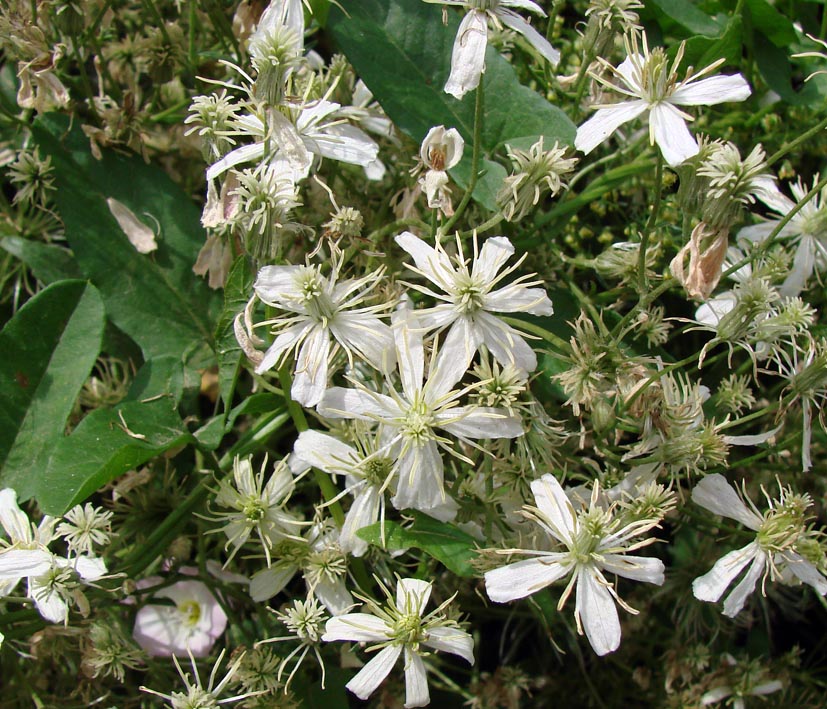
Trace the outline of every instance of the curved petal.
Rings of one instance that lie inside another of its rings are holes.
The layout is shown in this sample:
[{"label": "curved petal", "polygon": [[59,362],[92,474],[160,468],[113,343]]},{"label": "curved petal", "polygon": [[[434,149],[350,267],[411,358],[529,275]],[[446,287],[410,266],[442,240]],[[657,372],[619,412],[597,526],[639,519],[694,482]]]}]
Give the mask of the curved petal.
[{"label": "curved petal", "polygon": [[341,614],[354,605],[354,600],[347,588],[343,579],[338,577],[336,581],[330,582],[324,576],[313,590],[314,594],[330,613],[334,615]]},{"label": "curved petal", "polygon": [[354,126],[341,124],[327,127],[323,133],[316,134],[311,138],[305,138],[305,142],[311,151],[324,157],[351,164],[367,167],[377,160],[378,146],[364,131]]},{"label": "curved petal", "polygon": [[689,130],[685,120],[674,106],[667,103],[660,103],[652,107],[650,114],[650,121],[651,133],[660,148],[664,158],[670,166],[675,167],[699,152],[699,146]]},{"label": "curved petal", "polygon": [[550,43],[528,22],[520,16],[513,12],[501,7],[495,13],[498,18],[507,26],[520,34],[546,59],[553,65],[557,65],[560,58],[560,52],[552,47]]},{"label": "curved petal", "polygon": [[337,419],[339,418],[358,419],[370,421],[383,421],[400,414],[399,406],[393,399],[382,394],[349,388],[333,387],[326,390],[317,407],[318,413],[325,417]]},{"label": "curved petal", "polygon": [[514,313],[515,312],[526,312],[531,314],[548,316],[553,314],[553,305],[544,288],[530,288],[520,284],[513,284],[491,292],[483,296],[483,308],[489,311]]},{"label": "curved petal", "polygon": [[460,656],[472,665],[474,664],[474,641],[472,636],[459,628],[449,627],[437,627],[429,631],[428,638],[423,644],[436,650],[453,654]]},{"label": "curved petal", "polygon": [[736,616],[742,609],[747,599],[754,591],[757,581],[765,571],[766,567],[766,556],[764,552],[760,552],[755,558],[747,573],[744,577],[728,596],[725,600],[723,610],[723,614],[731,618]]},{"label": "curved petal", "polygon": [[694,580],[692,586],[695,597],[705,602],[717,602],[732,582],[750,562],[756,559],[759,554],[763,556],[757,543],[753,542],[745,547],[730,552],[717,561],[710,571]]},{"label": "curved petal", "polygon": [[393,315],[393,325],[392,329],[396,346],[398,367],[403,389],[409,400],[413,399],[422,389],[424,374],[424,352],[423,337],[418,320],[411,310],[401,311],[397,310]]},{"label": "curved petal", "polygon": [[500,236],[487,238],[474,261],[472,268],[472,279],[486,283],[491,283],[507,261],[515,252],[515,248],[507,237]]},{"label": "curved petal", "polygon": [[527,373],[534,371],[537,366],[537,357],[532,348],[514,328],[495,317],[480,312],[476,318],[478,330],[482,332],[484,343],[497,361],[504,365],[511,364]]},{"label": "curved petal", "polygon": [[52,566],[54,559],[53,555],[44,549],[26,549],[13,548],[0,552],[0,581],[16,581],[20,579],[45,574]]},{"label": "curved petal", "polygon": [[487,594],[492,601],[501,603],[524,598],[546,587],[567,575],[571,570],[571,565],[562,563],[566,555],[562,553],[549,553],[540,557],[520,561],[485,573],[485,582]]},{"label": "curved petal", "polygon": [[391,328],[374,315],[369,313],[347,312],[340,312],[329,326],[334,337],[346,348],[354,351],[365,361],[377,370],[387,372],[392,368],[395,361],[394,344]]},{"label": "curved petal", "polygon": [[397,493],[392,499],[393,505],[398,509],[411,508],[426,512],[443,504],[446,499],[443,474],[444,474],[443,462],[435,442],[428,439],[423,445],[412,446],[400,457],[397,481]]},{"label": "curved petal", "polygon": [[422,707],[430,704],[430,699],[426,672],[424,664],[420,656],[406,647],[405,650],[405,667],[404,671],[405,675],[406,695],[405,708]]},{"label": "curved petal", "polygon": [[259,374],[266,372],[278,364],[283,356],[300,342],[306,335],[308,331],[313,327],[312,323],[308,321],[290,327],[280,332],[273,343],[264,354],[261,361],[257,366],[255,372]]},{"label": "curved petal", "polygon": [[784,553],[782,557],[786,563],[786,568],[797,578],[801,581],[809,585],[818,593],[823,596],[827,593],[827,580],[812,563],[806,560],[797,553],[788,551]]},{"label": "curved petal", "polygon": [[290,394],[294,400],[303,406],[310,408],[319,403],[328,383],[328,364],[330,349],[330,333],[328,329],[316,324],[308,334],[302,343],[296,363],[295,372]]},{"label": "curved petal", "polygon": [[459,27],[452,51],[451,72],[443,91],[458,99],[462,99],[467,92],[477,87],[485,67],[485,52],[487,44],[487,19],[485,11],[475,10],[470,10],[464,17]]},{"label": "curved petal", "polygon": [[576,592],[576,606],[575,613],[579,615],[585,633],[592,647],[597,654],[602,656],[616,650],[619,646],[621,638],[621,628],[615,602],[607,586],[603,584],[591,569],[586,568],[579,571]]},{"label": "curved petal", "polygon": [[402,652],[402,645],[390,645],[381,650],[377,655],[366,664],[355,677],[346,684],[346,688],[363,700],[367,699],[376,689],[388,675]]},{"label": "curved petal", "polygon": [[272,567],[264,569],[254,574],[251,579],[250,583],[249,592],[252,599],[257,602],[265,601],[271,598],[280,592],[294,576],[298,570],[298,566],[291,563],[275,563]]},{"label": "curved petal", "polygon": [[483,438],[515,438],[521,436],[524,432],[521,417],[514,415],[510,415],[503,409],[470,406],[452,408],[436,414],[437,425],[444,430],[460,438],[478,439]]},{"label": "curved petal", "polygon": [[414,614],[422,616],[431,594],[432,586],[432,582],[414,578],[407,578],[399,580],[396,590],[396,603],[398,608],[404,610],[405,613]]},{"label": "curved petal", "polygon": [[349,553],[356,557],[362,556],[367,550],[368,543],[356,535],[359,530],[376,522],[379,518],[381,506],[381,498],[376,485],[365,485],[358,495],[354,498],[353,502],[346,515],[339,537],[339,546],[344,553]]},{"label": "curved petal", "polygon": [[390,631],[385,621],[373,615],[364,613],[348,613],[328,619],[322,639],[324,642],[338,641],[369,642],[383,642],[388,640]]},{"label": "curved petal", "polygon": [[301,433],[295,442],[293,451],[295,456],[306,464],[333,475],[349,473],[359,460],[359,455],[353,447],[328,434],[313,430],[308,430]]},{"label": "curved petal", "polygon": [[679,86],[669,98],[669,102],[679,105],[703,105],[707,106],[729,101],[742,101],[750,96],[751,90],[747,81],[739,74],[714,76]]},{"label": "curved petal", "polygon": [[756,513],[749,509],[724,476],[716,473],[708,475],[701,480],[692,491],[691,495],[693,502],[718,515],[739,521],[750,529],[757,531],[760,527],[763,521]]},{"label": "curved petal", "polygon": [[578,128],[575,140],[575,148],[587,154],[607,139],[621,125],[641,115],[647,109],[648,105],[644,100],[635,100],[599,108],[593,116]]},{"label": "curved petal", "polygon": [[536,506],[541,513],[552,526],[551,530],[556,538],[571,548],[573,536],[576,532],[576,517],[573,507],[561,485],[551,474],[545,474],[539,479],[532,482],[530,486],[535,499]]}]

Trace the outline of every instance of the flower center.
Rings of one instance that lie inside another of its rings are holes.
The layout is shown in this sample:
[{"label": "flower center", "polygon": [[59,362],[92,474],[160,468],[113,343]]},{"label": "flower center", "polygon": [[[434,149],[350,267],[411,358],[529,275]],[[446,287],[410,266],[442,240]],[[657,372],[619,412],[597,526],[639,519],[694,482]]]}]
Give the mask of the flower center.
[{"label": "flower center", "polygon": [[195,626],[198,622],[201,616],[201,606],[196,600],[188,600],[178,604],[178,609],[183,617],[183,622],[186,626],[191,627]]},{"label": "flower center", "polygon": [[434,415],[427,403],[422,399],[420,395],[417,396],[406,413],[400,427],[400,431],[403,437],[413,441],[415,445],[419,445],[433,438],[432,428],[434,421]]},{"label": "flower center", "polygon": [[671,95],[674,91],[677,79],[675,73],[670,70],[669,61],[661,47],[655,47],[645,59],[640,71],[640,84],[642,92],[650,104],[658,103]]},{"label": "flower center", "polygon": [[336,313],[336,307],[326,290],[324,280],[315,269],[302,269],[298,277],[298,289],[300,293],[300,298],[309,315],[319,322],[324,324],[333,319]]},{"label": "flower center", "polygon": [[483,285],[469,275],[458,274],[455,292],[455,303],[458,309],[464,314],[472,315],[483,308],[483,298],[485,290]]},{"label": "flower center", "polygon": [[256,497],[249,497],[244,501],[241,512],[249,523],[255,524],[262,520],[266,512],[266,507],[260,498]]},{"label": "flower center", "polygon": [[363,464],[361,472],[364,478],[369,484],[378,486],[383,484],[392,471],[393,465],[393,460],[389,458],[373,458],[368,460]]},{"label": "flower center", "polygon": [[396,621],[393,631],[393,638],[398,643],[408,645],[415,646],[427,639],[427,633],[424,629],[422,619],[420,615],[415,613],[408,613],[400,616]]}]

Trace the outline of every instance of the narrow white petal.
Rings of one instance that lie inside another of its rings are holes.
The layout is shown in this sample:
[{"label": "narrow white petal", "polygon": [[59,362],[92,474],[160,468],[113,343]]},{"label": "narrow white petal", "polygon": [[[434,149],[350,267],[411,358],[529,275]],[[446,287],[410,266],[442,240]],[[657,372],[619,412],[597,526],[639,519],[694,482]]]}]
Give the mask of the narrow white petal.
[{"label": "narrow white petal", "polygon": [[661,103],[652,107],[649,119],[654,139],[660,148],[664,158],[669,165],[673,167],[678,165],[699,152],[699,147],[687,126],[685,120],[674,106],[666,103]]},{"label": "narrow white petal", "polygon": [[615,602],[609,590],[590,569],[583,569],[579,572],[576,591],[576,607],[585,633],[592,647],[597,654],[602,656],[614,651],[619,647],[621,636],[621,628]]},{"label": "narrow white petal", "polygon": [[437,251],[423,240],[409,232],[403,232],[395,238],[396,243],[413,258],[415,266],[424,276],[443,289],[455,280],[455,272],[447,255],[443,252]]},{"label": "narrow white petal", "polygon": [[717,326],[721,319],[734,308],[737,303],[737,298],[733,292],[728,291],[709,300],[697,308],[695,318],[699,323],[713,326]]},{"label": "narrow white petal", "polygon": [[331,614],[335,615],[343,613],[354,605],[354,600],[347,588],[344,579],[340,578],[333,582],[323,579],[314,587],[314,595],[325,607]]},{"label": "narrow white petal", "polygon": [[349,388],[335,387],[326,390],[316,409],[323,416],[329,418],[349,418],[365,420],[384,420],[400,414],[399,407],[394,400],[387,396]]},{"label": "narrow white petal", "polygon": [[272,567],[264,569],[254,574],[251,578],[249,592],[252,599],[257,602],[263,602],[273,597],[281,591],[298,571],[298,567],[294,564],[274,564]]},{"label": "narrow white petal", "polygon": [[750,86],[740,74],[712,76],[680,87],[668,98],[670,102],[679,105],[711,105],[731,101],[742,101],[749,97],[751,93]]},{"label": "narrow white petal", "polygon": [[459,437],[475,439],[486,438],[515,438],[520,436],[524,433],[521,418],[515,415],[510,415],[503,409],[470,406],[451,408],[436,415],[439,427]]},{"label": "narrow white petal", "polygon": [[472,276],[475,280],[479,280],[488,283],[494,280],[509,258],[516,252],[508,237],[496,236],[487,239],[484,243],[473,263],[472,270]]},{"label": "narrow white petal", "polygon": [[758,553],[744,577],[728,596],[725,600],[723,608],[723,614],[731,618],[736,616],[742,609],[747,599],[753,592],[757,582],[766,569],[766,557],[763,551]]},{"label": "narrow white petal", "polygon": [[396,591],[396,601],[397,605],[400,609],[404,609],[407,613],[422,615],[430,597],[432,586],[431,582],[413,578],[406,578],[399,581]]},{"label": "narrow white petal", "polygon": [[801,581],[811,586],[821,595],[827,595],[827,580],[813,564],[794,552],[785,552],[782,557],[786,563],[786,568]]},{"label": "narrow white petal", "polygon": [[330,329],[335,338],[345,347],[353,351],[361,358],[379,371],[386,371],[392,367],[395,361],[394,344],[391,328],[374,315],[367,313],[341,312],[330,325]]},{"label": "narrow white petal", "polygon": [[44,549],[17,549],[11,548],[0,553],[0,580],[17,580],[46,573],[51,568],[54,556]]},{"label": "narrow white petal", "polygon": [[420,656],[406,647],[405,650],[405,666],[404,671],[405,675],[406,695],[405,708],[423,707],[430,703],[430,699],[426,672],[424,664]]},{"label": "narrow white petal", "polygon": [[317,468],[329,474],[342,474],[348,466],[360,458],[353,447],[328,434],[312,430],[301,432],[295,443],[293,451],[295,456],[307,464]]},{"label": "narrow white petal", "polygon": [[576,530],[576,519],[573,507],[557,479],[550,474],[546,474],[531,483],[531,489],[534,496],[536,506],[553,526],[554,536],[571,548],[572,542],[572,537]]},{"label": "narrow white petal", "polygon": [[324,157],[351,164],[367,167],[376,161],[378,153],[378,145],[364,131],[354,126],[341,124],[326,128],[324,133],[305,139],[306,143],[311,151]]},{"label": "narrow white petal", "polygon": [[256,367],[256,373],[260,374],[265,372],[278,365],[285,353],[293,349],[306,335],[308,331],[312,328],[313,324],[309,322],[300,323],[280,332],[273,343],[264,354],[260,362]]},{"label": "narrow white petal", "polygon": [[26,514],[21,511],[17,503],[17,494],[15,490],[11,488],[5,488],[0,491],[0,523],[7,534],[12,543],[19,542],[27,543],[32,541],[32,532],[31,525]]},{"label": "narrow white petal", "polygon": [[68,607],[66,602],[60,594],[52,587],[50,578],[45,581],[35,578],[31,578],[29,584],[29,595],[33,599],[38,611],[43,618],[53,623],[64,623],[68,616]]},{"label": "narrow white petal", "polygon": [[460,100],[469,91],[477,87],[484,69],[487,40],[487,20],[485,11],[470,10],[462,20],[452,49],[451,72],[444,88],[445,92]]},{"label": "narrow white petal", "polygon": [[374,615],[363,613],[348,613],[328,619],[322,639],[324,642],[336,641],[375,642],[383,642],[389,639],[390,630],[384,621]]},{"label": "narrow white petal", "polygon": [[492,601],[501,603],[524,598],[546,587],[567,575],[571,570],[571,566],[563,563],[565,553],[551,553],[537,558],[523,560],[485,573],[485,582],[487,594]]},{"label": "narrow white petal", "polygon": [[656,558],[614,554],[605,554],[601,565],[603,570],[627,578],[638,581],[650,583],[660,586],[664,583],[664,566],[662,561]]},{"label": "narrow white petal", "polygon": [[753,687],[749,693],[754,696],[760,696],[769,694],[783,689],[783,683],[778,680],[772,680]]},{"label": "narrow white petal", "polygon": [[219,176],[229,169],[243,163],[260,159],[264,156],[265,150],[263,142],[257,142],[252,144],[242,146],[231,151],[220,160],[212,165],[207,171],[206,178],[208,182]]},{"label": "narrow white petal", "polygon": [[352,504],[346,515],[340,534],[339,543],[341,549],[345,554],[349,553],[356,557],[362,556],[367,550],[368,543],[356,535],[359,530],[378,521],[381,507],[381,498],[376,485],[365,485],[354,499]]},{"label": "narrow white petal", "polygon": [[804,290],[815,268],[816,254],[816,248],[815,237],[808,235],[802,235],[796,250],[791,270],[779,290],[782,296],[789,297],[795,297]]},{"label": "narrow white petal", "polygon": [[497,318],[481,312],[477,314],[476,321],[477,327],[482,333],[484,342],[495,359],[503,365],[512,364],[526,373],[534,371],[537,366],[537,358],[532,348],[515,329]]},{"label": "narrow white petal", "polygon": [[547,16],[542,7],[532,0],[500,0],[500,5],[502,6],[526,10],[539,15],[543,17]]},{"label": "narrow white petal", "polygon": [[730,552],[717,561],[710,571],[694,580],[692,586],[695,597],[705,602],[717,602],[732,582],[750,562],[754,560],[756,556],[762,553],[757,543],[753,542],[742,548]]},{"label": "narrow white petal", "polygon": [[301,405],[310,408],[319,403],[328,383],[328,365],[330,346],[330,334],[328,329],[317,324],[307,336],[302,344],[296,363],[295,371],[291,391],[292,398]]},{"label": "narrow white petal", "polygon": [[548,316],[553,314],[553,305],[544,288],[529,288],[519,284],[513,284],[491,292],[483,296],[483,308],[489,311],[514,313],[515,312],[526,312],[531,314]]},{"label": "narrow white petal", "polygon": [[426,386],[429,400],[436,401],[449,392],[454,386],[466,373],[474,356],[483,340],[481,334],[470,317],[463,315],[459,315],[452,325],[441,344]]},{"label": "narrow white petal", "polygon": [[598,109],[592,117],[578,128],[575,140],[575,148],[587,154],[607,139],[621,125],[641,115],[647,108],[647,103],[642,100],[634,100]]},{"label": "narrow white petal", "polygon": [[365,665],[355,677],[346,684],[346,688],[363,700],[367,699],[376,689],[388,675],[402,652],[402,646],[392,645],[383,649]]},{"label": "narrow white petal", "polygon": [[410,401],[421,391],[424,375],[424,356],[423,335],[418,321],[412,311],[396,311],[393,315],[393,332],[397,353],[398,367],[403,389]]},{"label": "narrow white petal", "polygon": [[446,652],[460,656],[472,665],[474,664],[474,641],[472,636],[468,633],[458,628],[446,627],[438,627],[428,632],[428,639],[423,643],[427,646],[439,651]]},{"label": "narrow white petal", "polygon": [[441,505],[447,499],[444,488],[444,472],[442,458],[434,441],[426,441],[423,445],[412,446],[398,459],[397,492],[391,503],[398,509],[411,508],[426,512]]},{"label": "narrow white petal", "polygon": [[504,24],[525,37],[525,38],[538,52],[553,65],[557,65],[560,58],[560,52],[552,47],[550,43],[528,22],[520,16],[513,12],[503,8],[496,10],[496,15]]},{"label": "narrow white petal", "polygon": [[694,488],[691,495],[693,502],[718,515],[736,520],[753,530],[757,531],[763,520],[754,512],[748,508],[724,476],[716,473],[705,476]]}]

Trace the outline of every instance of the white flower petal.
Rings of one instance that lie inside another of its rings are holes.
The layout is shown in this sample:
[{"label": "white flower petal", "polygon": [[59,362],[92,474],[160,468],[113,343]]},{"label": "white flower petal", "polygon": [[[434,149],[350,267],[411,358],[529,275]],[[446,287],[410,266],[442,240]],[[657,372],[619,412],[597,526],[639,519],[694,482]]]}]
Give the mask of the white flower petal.
[{"label": "white flower petal", "polygon": [[346,688],[362,700],[366,700],[376,689],[388,675],[402,652],[402,645],[391,645],[383,649],[365,665],[355,677],[346,684]]},{"label": "white flower petal", "polygon": [[483,309],[492,311],[508,313],[525,312],[536,315],[543,315],[548,316],[553,314],[553,305],[546,292],[543,288],[528,288],[520,284],[513,284],[491,292],[483,296]]},{"label": "white flower petal", "polygon": [[642,100],[636,100],[619,103],[615,105],[599,108],[592,117],[578,128],[575,140],[575,148],[587,154],[607,139],[621,125],[641,115],[647,108],[647,103]]},{"label": "white flower petal", "polygon": [[422,707],[430,703],[430,699],[426,672],[424,664],[420,656],[406,647],[405,650],[405,666],[404,671],[405,677],[406,695],[405,708]]},{"label": "white flower petal", "polygon": [[487,19],[485,11],[475,10],[470,10],[464,17],[459,27],[452,51],[451,72],[443,91],[458,99],[462,99],[467,92],[477,87],[484,69],[487,40]]},{"label": "white flower petal", "polygon": [[219,176],[229,169],[243,163],[258,160],[264,156],[265,152],[264,142],[257,142],[252,144],[242,146],[231,151],[220,160],[215,163],[207,170],[206,177],[208,182]]},{"label": "white flower petal", "polygon": [[355,449],[347,444],[328,434],[312,430],[301,432],[295,443],[293,451],[296,457],[308,465],[319,469],[329,474],[342,474],[355,464],[359,457]]},{"label": "white flower petal", "polygon": [[378,145],[363,131],[357,127],[345,124],[326,127],[324,134],[318,134],[310,138],[305,138],[306,143],[311,151],[324,157],[348,163],[367,167],[376,161],[378,153]]},{"label": "white flower petal", "polygon": [[786,279],[779,289],[781,295],[787,297],[794,297],[801,293],[805,288],[814,271],[816,258],[816,242],[814,237],[810,235],[801,235],[794,257],[791,269]]},{"label": "white flower petal", "polygon": [[714,513],[740,522],[751,529],[757,531],[762,523],[763,519],[753,511],[749,509],[724,476],[716,473],[705,476],[694,488],[691,495],[693,501],[697,504]]},{"label": "white flower petal", "polygon": [[532,0],[500,0],[500,5],[502,6],[526,10],[539,15],[543,17],[547,16],[542,7]]},{"label": "white flower petal", "polygon": [[781,556],[786,563],[785,568],[801,581],[811,586],[815,591],[821,595],[827,595],[827,580],[812,563],[806,560],[797,553],[788,551]]},{"label": "white flower petal", "polygon": [[553,65],[557,65],[560,58],[560,52],[552,47],[550,43],[533,27],[522,17],[511,11],[501,7],[495,11],[496,16],[507,26],[513,30],[524,36],[527,41],[545,58]]},{"label": "white flower petal", "polygon": [[634,580],[654,584],[659,586],[664,583],[664,565],[662,561],[655,558],[630,555],[610,554],[604,554],[601,566],[603,570]]},{"label": "white flower petal", "polygon": [[330,329],[334,337],[345,347],[353,351],[366,362],[379,371],[389,371],[395,364],[394,342],[391,328],[374,315],[368,313],[348,312],[340,312],[330,324]]},{"label": "white flower petal", "polygon": [[268,371],[279,364],[283,356],[292,349],[305,337],[307,333],[314,325],[308,321],[297,324],[280,332],[273,343],[264,354],[260,362],[256,367],[256,373],[260,374]]},{"label": "white flower petal", "polygon": [[257,602],[263,602],[278,594],[289,582],[298,571],[298,566],[292,563],[282,564],[275,563],[274,565],[257,572],[251,577],[249,592],[252,599]]},{"label": "white flower petal", "polygon": [[347,388],[333,387],[326,390],[317,407],[318,414],[328,418],[350,418],[371,421],[378,419],[385,419],[400,413],[398,404],[391,398],[385,395]]},{"label": "white flower petal", "polygon": [[0,523],[12,543],[22,542],[27,543],[32,541],[32,529],[27,515],[21,511],[17,503],[17,492],[11,488],[5,488],[0,491]]},{"label": "white flower petal", "polygon": [[766,569],[766,556],[764,552],[760,552],[756,556],[744,577],[728,596],[725,600],[723,608],[723,614],[731,618],[736,616],[742,609],[747,599],[753,592],[757,582]]},{"label": "white flower petal", "polygon": [[369,544],[356,534],[359,530],[378,521],[381,508],[381,498],[376,485],[365,485],[354,499],[352,504],[346,515],[339,537],[339,546],[344,553],[349,553],[356,557],[362,556],[367,550]]},{"label": "white flower petal", "polygon": [[292,398],[301,405],[310,408],[319,403],[328,383],[328,364],[330,348],[330,335],[328,329],[317,324],[309,332],[301,346],[297,360],[291,391]]},{"label": "white flower petal", "polygon": [[535,499],[536,506],[551,525],[554,536],[568,546],[572,547],[572,538],[576,530],[576,519],[573,507],[557,479],[550,474],[545,474],[538,480],[533,481],[530,486]]},{"label": "white flower petal", "polygon": [[649,119],[654,139],[660,148],[664,158],[670,166],[675,167],[699,152],[699,146],[689,130],[684,119],[675,107],[667,103],[660,103],[652,107]]},{"label": "white flower petal", "polygon": [[474,663],[474,641],[472,636],[468,633],[458,628],[448,627],[437,627],[429,631],[428,638],[423,644],[436,650],[453,654],[460,656],[473,666]]},{"label": "white flower petal", "polygon": [[347,609],[352,608],[354,604],[354,600],[347,588],[344,579],[338,577],[334,582],[328,581],[323,576],[313,590],[315,596],[333,616],[344,613]]},{"label": "white flower petal", "polygon": [[619,647],[621,636],[621,628],[615,602],[607,586],[603,585],[591,569],[584,568],[579,571],[576,592],[576,611],[579,615],[585,633],[592,647],[597,654],[602,656],[614,651]]},{"label": "white flower petal", "polygon": [[43,549],[18,549],[12,548],[0,552],[0,581],[15,580],[44,574],[51,568],[54,558],[52,554]]},{"label": "white flower petal", "polygon": [[759,555],[764,556],[757,544],[753,542],[743,548],[729,552],[715,563],[711,570],[704,575],[695,579],[692,585],[694,594],[697,599],[708,602],[717,602],[735,578],[740,574],[743,569]]},{"label": "white flower petal", "polygon": [[571,566],[561,563],[566,555],[562,553],[549,553],[540,557],[523,560],[485,573],[485,582],[487,594],[492,601],[501,603],[524,598],[548,586],[568,574],[571,570]]},{"label": "white flower petal", "polygon": [[348,613],[328,619],[322,639],[324,642],[338,641],[369,642],[383,642],[389,639],[391,631],[383,620],[373,615],[364,613]]},{"label": "white flower petal", "polygon": [[730,101],[742,101],[749,97],[751,93],[750,87],[746,80],[739,74],[733,75],[717,75],[679,86],[669,98],[669,102],[679,105],[703,105],[707,106]]},{"label": "white flower petal", "polygon": [[476,317],[477,330],[481,331],[483,336],[483,342],[497,361],[504,365],[511,364],[527,373],[534,371],[537,366],[537,358],[535,352],[516,330],[506,323],[481,311]]},{"label": "white flower petal", "polygon": [[416,269],[435,284],[444,289],[455,281],[455,272],[448,257],[444,252],[438,251],[421,239],[410,232],[403,232],[395,238],[396,243],[413,258]]},{"label": "white flower petal", "polygon": [[64,623],[68,616],[68,607],[66,602],[53,586],[51,577],[48,575],[30,579],[29,584],[29,595],[33,600],[38,611],[43,618],[53,623]]},{"label": "white flower petal", "polygon": [[515,253],[515,248],[507,237],[499,236],[487,238],[473,263],[472,270],[472,276],[475,280],[479,280],[487,283],[493,281],[508,259]]},{"label": "white flower petal", "polygon": [[396,599],[397,607],[404,610],[407,613],[422,615],[430,597],[432,587],[432,583],[428,581],[412,578],[399,579],[396,591]]},{"label": "white flower petal", "polygon": [[422,388],[424,373],[424,356],[423,335],[418,321],[412,311],[404,311],[398,310],[393,313],[393,332],[397,354],[398,366],[403,389],[409,400],[413,400]]},{"label": "white flower petal", "polygon": [[411,508],[426,512],[443,504],[447,498],[444,490],[443,467],[442,459],[435,442],[429,440],[418,446],[412,446],[401,455],[398,462],[397,493],[392,499],[393,505],[398,509]]},{"label": "white flower petal", "polygon": [[436,415],[439,427],[458,437],[475,439],[484,438],[515,438],[524,434],[521,417],[514,415],[510,415],[503,409],[470,406],[452,408],[441,412]]}]

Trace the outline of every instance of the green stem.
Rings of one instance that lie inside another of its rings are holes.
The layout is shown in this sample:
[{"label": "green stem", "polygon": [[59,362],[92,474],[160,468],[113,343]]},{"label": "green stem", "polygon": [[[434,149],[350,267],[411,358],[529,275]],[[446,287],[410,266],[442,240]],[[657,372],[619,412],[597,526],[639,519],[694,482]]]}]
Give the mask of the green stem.
[{"label": "green stem", "polygon": [[656,300],[658,297],[671,288],[673,284],[671,278],[666,278],[668,279],[652,291],[644,294],[640,299],[621,319],[613,329],[611,334],[614,339],[622,339],[625,328],[633,317],[640,311]]},{"label": "green stem", "polygon": [[570,345],[566,340],[534,323],[511,317],[503,316],[502,320],[508,324],[516,328],[537,336],[549,343],[554,345],[564,352],[570,352]]},{"label": "green stem", "polygon": [[[767,160],[767,166],[771,165],[779,159],[796,148],[800,145],[808,140],[815,135],[827,128],[827,117],[813,127],[809,129],[799,136],[784,145]],[[824,15],[827,16],[827,11]]]},{"label": "green stem", "polygon": [[475,233],[483,232],[497,225],[503,221],[504,217],[501,213],[496,215],[495,215],[482,224],[472,229],[460,233],[460,237],[463,238],[473,235]]},{"label": "green stem", "polygon": [[483,84],[482,79],[476,90],[475,97],[474,131],[473,140],[471,174],[468,186],[459,205],[450,219],[440,229],[441,234],[448,234],[459,219],[470,201],[478,179],[480,157],[484,107]]},{"label": "green stem", "polygon": [[785,227],[804,206],[821,192],[827,185],[827,175],[824,176],[813,187],[778,223],[761,245],[757,254],[748,256],[731,266],[722,274],[722,278],[728,276],[749,263],[757,256],[761,256],[766,253]]},{"label": "green stem", "polygon": [[638,260],[638,272],[639,294],[642,299],[648,288],[646,270],[646,254],[650,235],[655,228],[661,205],[663,186],[663,158],[659,151],[656,160],[656,166],[655,179],[656,189],[655,198],[650,215],[641,238]]},{"label": "green stem", "polygon": [[376,244],[384,237],[391,234],[398,233],[407,227],[414,227],[423,231],[427,231],[428,225],[420,219],[410,218],[395,221],[370,233],[367,238],[372,244]]}]

